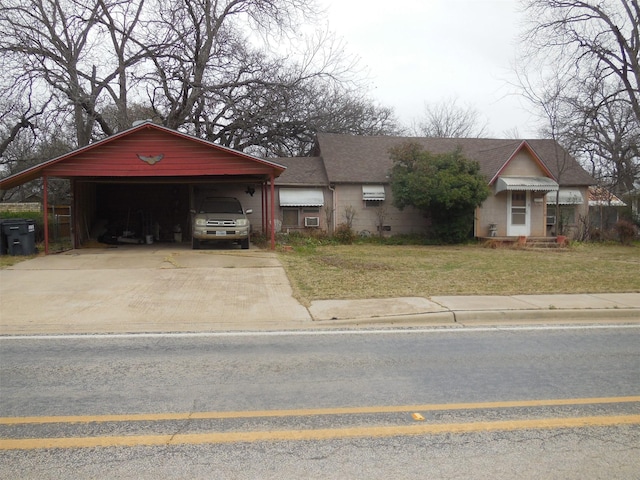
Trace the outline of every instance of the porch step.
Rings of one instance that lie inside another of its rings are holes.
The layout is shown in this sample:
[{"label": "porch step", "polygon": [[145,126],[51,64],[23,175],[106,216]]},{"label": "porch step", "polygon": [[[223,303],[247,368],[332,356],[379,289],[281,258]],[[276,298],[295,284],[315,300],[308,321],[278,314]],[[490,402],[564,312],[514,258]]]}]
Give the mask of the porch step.
[{"label": "porch step", "polygon": [[563,248],[568,244],[564,241],[558,241],[556,237],[536,237],[534,238],[527,238],[525,246],[528,248],[541,249],[546,249]]},{"label": "porch step", "polygon": [[485,237],[481,239],[484,240],[487,246],[490,246],[494,248],[498,246],[517,246],[529,249],[550,249],[561,248],[567,246],[567,241],[558,241],[557,237],[526,237],[523,242],[523,237]]}]

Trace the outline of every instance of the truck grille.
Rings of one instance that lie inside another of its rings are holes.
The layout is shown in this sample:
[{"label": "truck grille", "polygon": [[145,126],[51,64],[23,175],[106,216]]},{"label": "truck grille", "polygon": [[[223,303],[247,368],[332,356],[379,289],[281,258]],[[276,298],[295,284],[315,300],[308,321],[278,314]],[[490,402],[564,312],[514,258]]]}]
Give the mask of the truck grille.
[{"label": "truck grille", "polygon": [[235,226],[236,222],[233,220],[208,220],[207,222],[207,226],[209,227],[224,226]]}]

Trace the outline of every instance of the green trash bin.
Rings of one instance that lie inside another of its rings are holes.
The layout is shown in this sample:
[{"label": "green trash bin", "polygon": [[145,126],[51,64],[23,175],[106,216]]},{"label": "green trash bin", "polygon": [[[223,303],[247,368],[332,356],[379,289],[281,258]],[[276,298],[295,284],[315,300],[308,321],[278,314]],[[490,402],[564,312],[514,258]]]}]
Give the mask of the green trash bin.
[{"label": "green trash bin", "polygon": [[30,219],[4,219],[0,225],[1,229],[2,241],[1,249],[3,254],[5,249],[8,255],[32,255],[36,253],[35,238],[35,221]]}]

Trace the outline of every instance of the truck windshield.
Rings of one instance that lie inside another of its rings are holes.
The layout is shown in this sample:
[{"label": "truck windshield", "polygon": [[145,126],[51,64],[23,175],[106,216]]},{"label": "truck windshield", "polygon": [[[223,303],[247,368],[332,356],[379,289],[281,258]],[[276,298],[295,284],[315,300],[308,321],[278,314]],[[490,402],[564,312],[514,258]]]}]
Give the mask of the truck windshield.
[{"label": "truck windshield", "polygon": [[199,211],[201,213],[225,213],[242,214],[243,212],[240,204],[236,199],[213,198],[207,198],[201,203]]}]

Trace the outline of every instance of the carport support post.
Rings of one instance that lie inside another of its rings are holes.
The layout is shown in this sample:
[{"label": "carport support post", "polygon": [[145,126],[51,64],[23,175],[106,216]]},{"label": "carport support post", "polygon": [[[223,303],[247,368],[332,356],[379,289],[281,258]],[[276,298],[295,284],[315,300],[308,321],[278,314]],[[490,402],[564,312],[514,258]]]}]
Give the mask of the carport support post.
[{"label": "carport support post", "polygon": [[49,238],[48,205],[48,178],[45,174],[43,177],[43,219],[44,229],[45,255],[49,253]]},{"label": "carport support post", "polygon": [[262,231],[266,238],[268,230],[268,222],[267,213],[268,203],[267,182],[263,181],[261,190],[262,200]]},{"label": "carport support post", "polygon": [[271,250],[275,250],[275,178],[272,172],[270,179],[271,201],[270,207],[271,207],[270,223],[271,237]]}]

